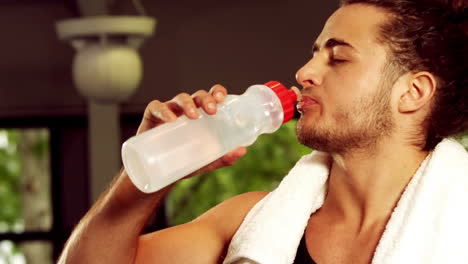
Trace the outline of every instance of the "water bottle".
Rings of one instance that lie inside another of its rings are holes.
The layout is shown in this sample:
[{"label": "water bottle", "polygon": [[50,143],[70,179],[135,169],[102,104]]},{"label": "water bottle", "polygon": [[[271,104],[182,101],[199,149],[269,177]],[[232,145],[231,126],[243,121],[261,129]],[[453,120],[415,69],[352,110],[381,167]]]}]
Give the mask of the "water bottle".
[{"label": "water bottle", "polygon": [[278,81],[271,81],[261,85],[254,85],[248,88],[243,95],[227,95],[223,103],[219,104],[216,115],[208,115],[200,108],[200,118],[193,120],[185,116],[181,116],[175,121],[163,124],[129,139],[122,146],[122,160],[127,173],[135,186],[143,192],[148,193],[157,191],[184,177],[219,158],[238,147],[251,145],[261,133],[274,133],[284,123],[292,119],[294,112],[294,103],[297,99],[299,92],[295,87],[289,90]]}]

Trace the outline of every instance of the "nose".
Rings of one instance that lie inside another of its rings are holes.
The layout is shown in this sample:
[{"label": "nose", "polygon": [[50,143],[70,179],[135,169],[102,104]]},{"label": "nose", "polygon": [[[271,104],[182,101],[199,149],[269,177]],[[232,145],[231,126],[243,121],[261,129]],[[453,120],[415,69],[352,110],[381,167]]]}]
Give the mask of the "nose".
[{"label": "nose", "polygon": [[298,83],[304,87],[313,86],[319,86],[321,85],[323,81],[323,77],[324,73],[319,64],[318,58],[312,58],[303,66],[297,71],[296,76],[295,76]]}]

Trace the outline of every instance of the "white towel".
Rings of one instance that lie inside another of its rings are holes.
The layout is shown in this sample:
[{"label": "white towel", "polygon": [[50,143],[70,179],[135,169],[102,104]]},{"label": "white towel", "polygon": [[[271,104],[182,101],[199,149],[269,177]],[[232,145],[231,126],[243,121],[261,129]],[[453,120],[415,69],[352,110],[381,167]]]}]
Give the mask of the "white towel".
[{"label": "white towel", "polygon": [[[453,140],[446,139],[442,141],[426,159],[412,178],[395,208],[375,251],[372,263],[384,264],[391,263],[468,263],[468,154],[460,144]],[[224,264],[284,264],[293,263],[299,245],[310,215],[323,205],[331,160],[327,154],[318,151],[302,157],[277,188],[254,206],[248,214],[231,241]]]}]

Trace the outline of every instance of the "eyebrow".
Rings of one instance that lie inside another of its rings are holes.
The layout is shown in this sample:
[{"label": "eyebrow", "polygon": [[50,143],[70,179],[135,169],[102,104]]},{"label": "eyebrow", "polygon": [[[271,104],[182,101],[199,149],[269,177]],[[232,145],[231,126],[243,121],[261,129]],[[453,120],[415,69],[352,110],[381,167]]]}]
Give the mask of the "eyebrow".
[{"label": "eyebrow", "polygon": [[[352,49],[356,50],[352,45],[341,39],[333,38],[331,38],[327,40],[325,44],[325,48],[331,49],[337,46],[343,46],[352,48]],[[312,53],[314,53],[320,50],[320,48],[318,44],[316,43],[314,43],[312,51]]]}]

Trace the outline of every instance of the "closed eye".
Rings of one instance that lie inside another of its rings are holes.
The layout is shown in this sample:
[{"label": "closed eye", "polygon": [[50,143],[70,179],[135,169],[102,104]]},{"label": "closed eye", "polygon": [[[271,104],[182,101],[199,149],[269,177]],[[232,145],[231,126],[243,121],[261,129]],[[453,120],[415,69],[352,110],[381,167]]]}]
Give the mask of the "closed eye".
[{"label": "closed eye", "polygon": [[329,64],[333,66],[336,65],[341,64],[347,62],[347,60],[335,58],[333,57],[332,56],[329,60]]}]

